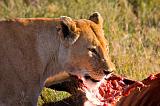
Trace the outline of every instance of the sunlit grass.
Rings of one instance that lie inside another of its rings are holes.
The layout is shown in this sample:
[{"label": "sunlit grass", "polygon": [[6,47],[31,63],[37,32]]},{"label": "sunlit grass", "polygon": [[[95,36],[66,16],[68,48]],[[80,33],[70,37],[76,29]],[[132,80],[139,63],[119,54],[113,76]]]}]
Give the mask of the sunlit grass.
[{"label": "sunlit grass", "polygon": [[[104,29],[107,40],[108,39],[110,46],[110,54],[114,63],[115,63],[117,69],[116,73],[120,74],[120,75],[135,79],[141,80],[149,75],[149,74],[159,72],[160,70],[160,0],[41,0],[35,5],[27,5],[21,0],[8,0],[7,3],[2,0],[0,2],[0,19],[7,19],[21,17],[25,18],[34,17],[59,17],[63,15],[66,15],[76,19],[83,18],[88,18],[91,13],[95,11],[99,11],[102,15],[104,19]],[[39,105],[44,102],[61,100],[64,96],[69,94],[47,90],[49,89],[44,89],[42,93],[43,97],[43,101],[39,98]]]},{"label": "sunlit grass", "polygon": [[42,91],[41,96],[40,95],[38,101],[39,101],[37,105],[40,106],[42,106],[44,103],[55,102],[62,100],[72,95],[69,94],[69,93],[61,91],[56,91],[48,88],[44,88]]}]

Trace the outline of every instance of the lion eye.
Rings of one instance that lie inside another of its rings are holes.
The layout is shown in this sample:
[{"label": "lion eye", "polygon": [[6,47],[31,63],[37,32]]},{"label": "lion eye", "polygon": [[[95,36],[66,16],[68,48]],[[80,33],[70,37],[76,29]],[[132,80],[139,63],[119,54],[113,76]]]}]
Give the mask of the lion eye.
[{"label": "lion eye", "polygon": [[89,49],[92,53],[97,54],[97,52],[95,48],[89,48]]},{"label": "lion eye", "polygon": [[89,50],[90,51],[94,54],[99,57],[100,56],[97,51],[96,48],[88,48]]}]

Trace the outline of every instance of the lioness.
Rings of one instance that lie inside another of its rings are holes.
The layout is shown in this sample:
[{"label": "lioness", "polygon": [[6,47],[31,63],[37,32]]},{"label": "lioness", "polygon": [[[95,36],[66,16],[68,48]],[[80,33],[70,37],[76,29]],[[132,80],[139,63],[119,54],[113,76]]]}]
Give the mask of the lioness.
[{"label": "lioness", "polygon": [[96,12],[92,14],[88,20],[84,19],[74,20],[69,17],[63,17],[54,19],[50,18],[39,18],[19,19],[4,21],[0,21],[0,106],[36,106],[37,101],[40,93],[43,87],[45,81],[48,77],[56,75],[65,72],[71,75],[75,75],[81,78],[88,77],[92,79],[97,81],[101,80],[104,75],[109,73],[110,71],[114,70],[114,66],[109,57],[108,52],[108,44],[105,39],[102,27],[103,25],[103,20],[100,14]]}]

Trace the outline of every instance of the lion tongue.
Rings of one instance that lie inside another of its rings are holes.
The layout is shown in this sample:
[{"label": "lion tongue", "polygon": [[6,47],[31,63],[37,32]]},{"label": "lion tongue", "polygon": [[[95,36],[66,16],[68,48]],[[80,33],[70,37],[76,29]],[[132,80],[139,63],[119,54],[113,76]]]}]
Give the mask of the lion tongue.
[{"label": "lion tongue", "polygon": [[94,104],[104,106],[108,106],[115,103],[119,100],[121,96],[127,96],[130,92],[131,91],[137,87],[144,87],[144,84],[140,82],[130,80],[128,80],[133,82],[133,84],[125,84],[124,79],[126,79],[115,75],[112,75],[105,77],[99,82],[97,84],[94,88],[90,88],[87,84],[83,87],[84,92],[85,91],[87,99]]}]

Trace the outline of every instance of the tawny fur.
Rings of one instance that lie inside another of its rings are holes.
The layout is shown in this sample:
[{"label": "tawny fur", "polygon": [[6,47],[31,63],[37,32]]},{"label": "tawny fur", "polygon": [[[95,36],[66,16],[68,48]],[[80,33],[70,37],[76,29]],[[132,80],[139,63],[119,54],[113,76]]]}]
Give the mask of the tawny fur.
[{"label": "tawny fur", "polygon": [[[87,73],[94,79],[101,79],[104,75],[103,70],[111,70],[115,68],[109,57],[108,52],[106,48],[107,43],[106,43],[104,35],[102,28],[102,23],[96,22],[93,20],[79,19],[81,20],[70,20],[66,17],[67,18],[59,18],[55,19],[43,18],[33,19],[35,18],[24,19],[20,19],[5,21],[0,21],[0,85],[0,106],[36,106],[39,95],[47,78],[51,77],[54,78],[54,76],[64,72],[82,77]],[[62,22],[68,27],[69,33],[71,35],[65,35],[68,37],[64,38],[64,36]],[[89,47],[94,47],[92,46],[96,47],[96,50],[99,56],[94,56],[93,53],[89,55]],[[101,18],[99,14],[95,17],[99,22]],[[60,76],[59,80],[64,78]]]}]

